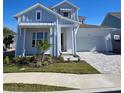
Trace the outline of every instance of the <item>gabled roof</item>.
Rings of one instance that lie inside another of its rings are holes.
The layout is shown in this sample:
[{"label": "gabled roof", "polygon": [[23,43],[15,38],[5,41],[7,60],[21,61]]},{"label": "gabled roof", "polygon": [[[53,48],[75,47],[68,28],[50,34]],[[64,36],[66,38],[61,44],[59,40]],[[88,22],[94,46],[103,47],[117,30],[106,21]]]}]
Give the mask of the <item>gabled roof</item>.
[{"label": "gabled roof", "polygon": [[53,6],[52,8],[54,8],[64,3],[67,3],[74,7],[78,9],[81,9],[72,3],[66,0],[63,0],[63,1]]},{"label": "gabled roof", "polygon": [[102,26],[89,24],[80,24],[80,28],[109,28],[106,26]]},{"label": "gabled roof", "polygon": [[24,13],[28,13],[27,12],[32,10],[33,9],[37,7],[40,7],[50,12],[56,16],[58,16],[58,17],[71,22],[78,23],[80,24],[80,22],[67,18],[63,16],[58,13],[55,12],[50,9],[39,3],[38,3],[34,5],[33,6],[28,8],[21,12],[16,14],[14,17],[16,18],[24,14]]},{"label": "gabled roof", "polygon": [[38,3],[34,5],[20,12],[13,16],[15,17],[15,18],[24,14],[25,13],[26,13],[31,10],[36,8],[37,7],[41,5]]},{"label": "gabled roof", "polygon": [[119,12],[112,12],[108,13],[108,14],[118,18],[121,19],[121,13]]}]

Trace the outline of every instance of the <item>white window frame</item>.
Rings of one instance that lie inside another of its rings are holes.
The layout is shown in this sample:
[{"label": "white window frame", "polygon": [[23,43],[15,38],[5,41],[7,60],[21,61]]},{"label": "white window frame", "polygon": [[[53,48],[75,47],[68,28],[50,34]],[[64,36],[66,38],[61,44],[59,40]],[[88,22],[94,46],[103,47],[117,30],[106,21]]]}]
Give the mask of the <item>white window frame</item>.
[{"label": "white window frame", "polygon": [[[37,33],[41,33],[40,32],[32,32],[32,41],[35,40],[35,46],[33,47],[36,47],[37,41],[37,40],[41,40],[42,39],[37,39]],[[47,32],[47,39],[49,42],[48,37],[48,33],[49,32],[46,31],[42,32],[43,34],[43,40],[45,40],[45,32]],[[35,39],[33,39],[33,33],[35,33]],[[32,43],[31,41],[31,45],[32,47]]]},{"label": "white window frame", "polygon": [[[41,21],[42,15],[42,11],[40,10],[36,10],[36,21]],[[37,19],[37,13],[40,13],[40,19]]]}]

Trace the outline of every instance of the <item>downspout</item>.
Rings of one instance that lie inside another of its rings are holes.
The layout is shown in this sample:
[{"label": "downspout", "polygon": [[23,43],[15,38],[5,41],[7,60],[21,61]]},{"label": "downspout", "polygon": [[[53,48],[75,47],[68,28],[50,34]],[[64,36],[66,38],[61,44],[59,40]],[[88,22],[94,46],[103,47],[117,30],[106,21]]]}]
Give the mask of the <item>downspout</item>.
[{"label": "downspout", "polygon": [[77,46],[76,45],[76,38],[77,32],[79,28],[79,23],[77,27],[74,31],[74,35],[73,33],[74,37],[74,57],[76,57]]}]

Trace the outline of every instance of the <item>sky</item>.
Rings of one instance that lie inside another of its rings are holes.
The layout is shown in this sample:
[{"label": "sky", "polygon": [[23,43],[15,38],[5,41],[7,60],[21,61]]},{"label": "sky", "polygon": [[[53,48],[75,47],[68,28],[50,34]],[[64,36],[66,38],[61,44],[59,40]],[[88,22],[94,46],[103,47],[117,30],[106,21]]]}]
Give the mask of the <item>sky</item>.
[{"label": "sky", "polygon": [[[86,18],[86,19],[85,23],[89,24],[100,25],[102,22],[104,18],[108,12],[120,12],[121,10],[121,0],[67,0],[74,4],[80,8],[79,13],[80,16],[85,16]],[[4,28],[5,26],[11,29],[16,32],[17,28],[17,22],[14,18],[13,16],[17,13],[18,13],[27,8],[32,6],[33,5],[37,3],[40,3],[48,7],[51,6],[52,6],[64,0],[3,0],[3,24]]]}]

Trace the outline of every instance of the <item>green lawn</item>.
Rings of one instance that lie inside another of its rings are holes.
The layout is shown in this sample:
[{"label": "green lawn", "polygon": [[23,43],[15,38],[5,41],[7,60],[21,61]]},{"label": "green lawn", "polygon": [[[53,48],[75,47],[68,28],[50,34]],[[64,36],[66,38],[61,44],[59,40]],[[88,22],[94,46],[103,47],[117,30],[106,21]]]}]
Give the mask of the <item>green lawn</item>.
[{"label": "green lawn", "polygon": [[56,86],[50,86],[46,85],[34,84],[29,84],[17,83],[19,84],[15,83],[5,83],[7,84],[3,84],[3,90],[6,91],[17,91],[30,92],[36,92],[45,91],[43,92],[48,91],[58,91],[71,90],[76,90],[73,88],[62,87]]},{"label": "green lawn", "polygon": [[3,68],[4,73],[8,73],[21,72],[52,72],[61,73],[65,73],[80,74],[96,74],[101,73],[94,68],[85,62],[67,62],[65,63],[57,63],[51,64],[47,66],[41,67],[30,67],[27,65],[13,64],[4,65],[4,70]]}]

